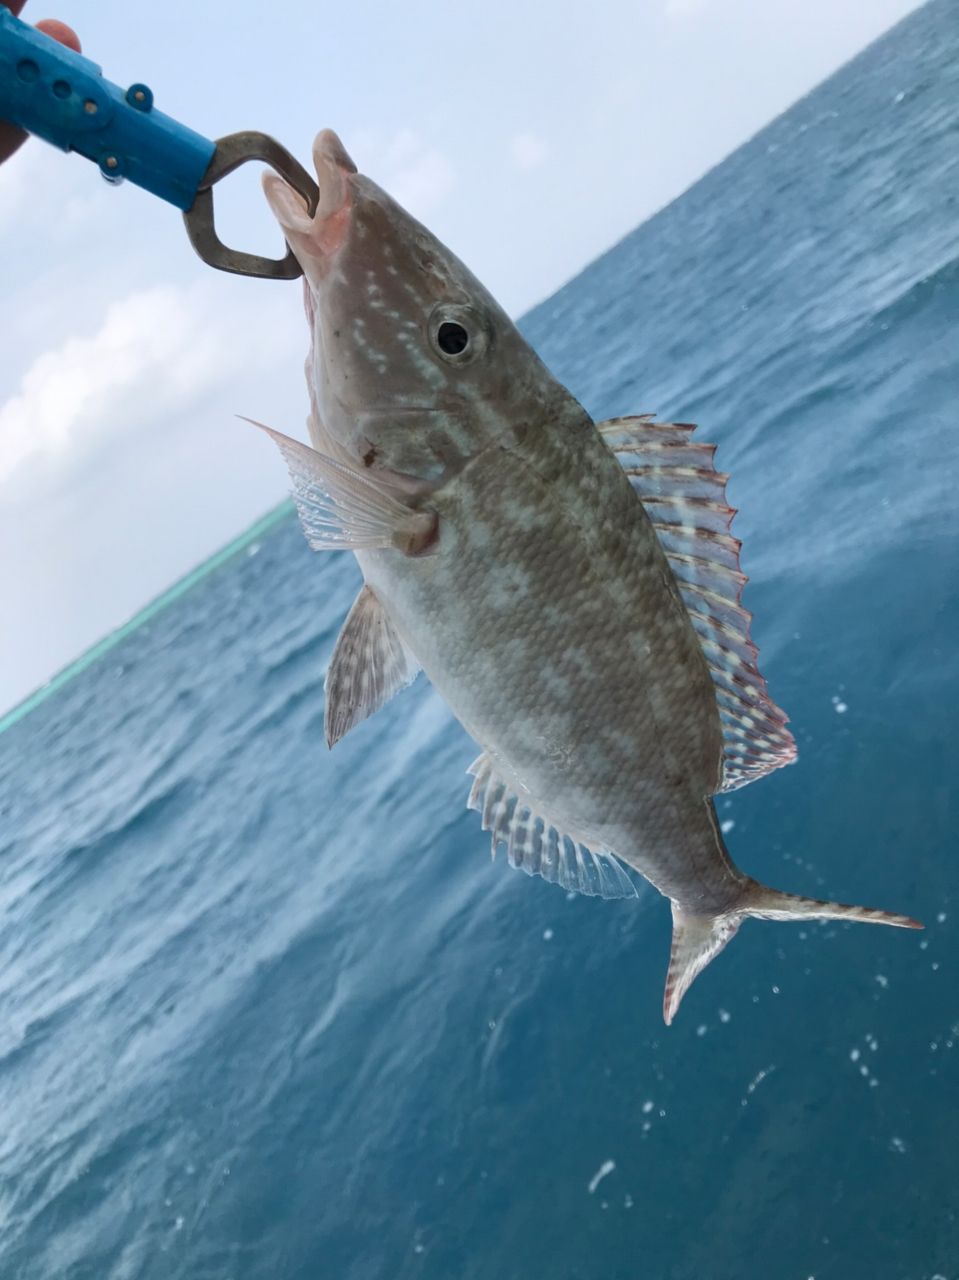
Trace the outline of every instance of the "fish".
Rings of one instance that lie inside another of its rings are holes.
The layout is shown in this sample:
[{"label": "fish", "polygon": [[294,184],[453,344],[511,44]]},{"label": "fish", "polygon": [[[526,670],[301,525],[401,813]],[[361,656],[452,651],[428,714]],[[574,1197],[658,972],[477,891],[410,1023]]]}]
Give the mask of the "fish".
[{"label": "fish", "polygon": [[777,891],[739,870],[726,848],[713,800],[795,761],[796,743],[760,672],[741,593],[745,582],[723,474],[714,465],[714,446],[694,438],[694,426],[641,414],[596,423],[530,347],[508,315],[461,261],[355,164],[334,131],[323,130],[312,147],[320,194],[315,214],[279,175],[264,174],[265,196],[302,270],[310,343],[305,370],[309,395],[308,444],[257,422],[284,455],[303,531],[315,551],[352,551],[365,580],[335,644],[326,678],[325,734],[330,748],[424,672],[479,748],[467,803],[511,866],[575,892],[611,898],[638,896],[641,876],[671,902],[672,938],[663,1002],[663,1020],[671,1024],[689,986],[749,918],[779,920],[840,919],[921,929],[909,916]]}]

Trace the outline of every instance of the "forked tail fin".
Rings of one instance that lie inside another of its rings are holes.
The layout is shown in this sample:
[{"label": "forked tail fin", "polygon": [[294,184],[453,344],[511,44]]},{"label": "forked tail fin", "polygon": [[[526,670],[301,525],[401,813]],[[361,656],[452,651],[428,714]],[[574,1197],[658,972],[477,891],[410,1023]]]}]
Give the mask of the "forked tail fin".
[{"label": "forked tail fin", "polygon": [[790,894],[768,888],[753,880],[746,880],[741,897],[731,908],[718,915],[699,915],[688,913],[672,902],[673,925],[672,946],[664,996],[663,1014],[667,1026],[671,1023],[686,992],[696,977],[733,937],[745,918],[750,917],[788,921],[816,918],[831,918],[883,924],[906,928],[923,928],[920,923],[906,916],[877,909],[818,900]]}]

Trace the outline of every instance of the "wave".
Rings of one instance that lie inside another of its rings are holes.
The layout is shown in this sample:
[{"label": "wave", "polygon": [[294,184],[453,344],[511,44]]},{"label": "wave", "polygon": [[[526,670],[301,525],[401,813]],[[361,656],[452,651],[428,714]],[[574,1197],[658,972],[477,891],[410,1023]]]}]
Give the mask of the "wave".
[{"label": "wave", "polygon": [[915,317],[931,306],[939,306],[942,302],[959,303],[959,255],[948,259],[934,271],[914,281],[896,295],[872,316],[869,323],[873,326],[878,325],[891,328]]}]

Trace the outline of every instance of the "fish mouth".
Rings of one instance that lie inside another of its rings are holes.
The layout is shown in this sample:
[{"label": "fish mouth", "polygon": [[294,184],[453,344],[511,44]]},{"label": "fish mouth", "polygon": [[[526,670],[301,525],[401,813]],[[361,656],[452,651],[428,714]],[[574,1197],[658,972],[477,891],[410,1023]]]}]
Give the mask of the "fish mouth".
[{"label": "fish mouth", "polygon": [[351,179],[357,172],[357,168],[335,131],[327,129],[318,133],[313,146],[313,155],[319,190],[318,206],[311,222],[308,241],[315,267],[324,268],[346,241],[349,233],[353,203],[353,190]]},{"label": "fish mouth", "polygon": [[333,130],[323,130],[314,141],[313,153],[319,191],[318,205],[314,214],[310,216],[304,198],[278,175],[270,172],[263,175],[263,186],[268,201],[308,281],[316,286],[327,273],[332,258],[345,243],[349,234],[354,197],[353,178],[358,169]]},{"label": "fish mouth", "polygon": [[357,173],[357,166],[349,155],[337,134],[332,129],[325,129],[318,134],[313,145],[313,156],[320,194],[318,206],[314,218],[314,224],[320,224],[342,214],[346,207],[352,203],[351,194],[350,176]]}]

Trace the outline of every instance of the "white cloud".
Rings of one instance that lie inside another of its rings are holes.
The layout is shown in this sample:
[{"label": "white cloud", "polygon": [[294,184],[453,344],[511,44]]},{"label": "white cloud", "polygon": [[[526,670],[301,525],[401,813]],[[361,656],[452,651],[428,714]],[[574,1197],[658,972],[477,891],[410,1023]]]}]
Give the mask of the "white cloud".
[{"label": "white cloud", "polygon": [[511,161],[517,169],[526,170],[535,168],[543,164],[549,155],[549,145],[539,136],[530,132],[523,132],[513,136],[509,148]]},{"label": "white cloud", "polygon": [[112,433],[129,432],[194,403],[204,391],[253,365],[268,365],[275,343],[265,339],[274,326],[253,327],[254,317],[226,307],[207,281],[190,287],[160,286],[137,292],[110,305],[98,328],[83,336],[74,336],[36,358],[23,376],[18,391],[0,407],[0,493],[27,460],[69,467],[86,450]]},{"label": "white cloud", "polygon": [[113,192],[99,176],[93,165],[82,167],[76,157],[66,157],[54,147],[32,140],[18,153],[14,162],[0,165],[0,232],[13,233],[28,219],[35,224],[38,220],[43,223],[47,239],[58,243],[67,242],[77,235],[87,234],[103,219]]},{"label": "white cloud", "polygon": [[211,275],[199,282],[142,289],[90,313],[88,332],[53,344],[28,365],[14,395],[0,405],[0,548],[0,599],[11,622],[4,632],[4,661],[0,666],[0,713],[224,543],[285,495],[287,478],[280,458],[234,414],[246,412],[296,434],[307,409],[301,362],[307,340],[297,288]]}]

